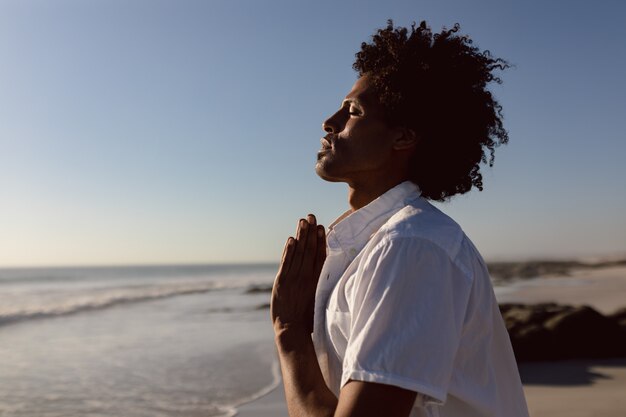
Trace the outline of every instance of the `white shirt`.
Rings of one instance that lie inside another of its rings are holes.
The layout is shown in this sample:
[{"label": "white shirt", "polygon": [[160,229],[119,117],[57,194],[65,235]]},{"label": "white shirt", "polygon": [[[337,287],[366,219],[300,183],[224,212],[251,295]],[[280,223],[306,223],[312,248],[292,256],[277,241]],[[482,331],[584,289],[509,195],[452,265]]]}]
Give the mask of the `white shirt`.
[{"label": "white shirt", "polygon": [[313,341],[325,381],[336,396],[349,379],[393,385],[419,393],[410,417],[529,417],[516,362],[485,264],[474,246],[456,223],[421,197],[417,186],[410,182],[403,182],[358,211],[345,213],[329,229],[327,255],[316,293]]}]

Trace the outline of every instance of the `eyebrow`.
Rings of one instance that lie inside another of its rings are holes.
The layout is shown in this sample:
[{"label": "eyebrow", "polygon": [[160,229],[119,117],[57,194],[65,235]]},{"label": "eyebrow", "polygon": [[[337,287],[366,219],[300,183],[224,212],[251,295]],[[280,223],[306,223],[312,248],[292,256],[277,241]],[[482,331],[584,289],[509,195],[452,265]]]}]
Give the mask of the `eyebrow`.
[{"label": "eyebrow", "polygon": [[363,106],[363,102],[357,98],[356,97],[354,98],[348,98],[343,100],[341,104],[340,108],[342,108],[346,106],[346,104],[355,104],[360,107],[362,108]]}]

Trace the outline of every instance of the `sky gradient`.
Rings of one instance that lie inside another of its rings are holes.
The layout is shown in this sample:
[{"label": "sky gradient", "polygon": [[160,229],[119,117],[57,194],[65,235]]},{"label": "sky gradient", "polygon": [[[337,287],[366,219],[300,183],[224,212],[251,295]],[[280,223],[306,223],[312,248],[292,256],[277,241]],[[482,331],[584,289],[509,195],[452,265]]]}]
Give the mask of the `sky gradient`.
[{"label": "sky gradient", "polygon": [[278,261],[285,239],[294,232],[297,219],[312,211],[326,225],[347,208],[346,185],[324,183],[313,171],[323,120],[335,111],[357,77],[351,66],[359,46],[391,17],[399,26],[426,20],[435,31],[458,22],[478,46],[514,64],[491,89],[502,105],[511,143],[497,149],[494,168],[483,168],[485,188],[437,205],[461,225],[487,259],[516,259],[626,254],[626,12],[626,3],[619,1],[342,1],[159,1],[0,0],[0,266],[103,265],[169,263],[253,262]]}]

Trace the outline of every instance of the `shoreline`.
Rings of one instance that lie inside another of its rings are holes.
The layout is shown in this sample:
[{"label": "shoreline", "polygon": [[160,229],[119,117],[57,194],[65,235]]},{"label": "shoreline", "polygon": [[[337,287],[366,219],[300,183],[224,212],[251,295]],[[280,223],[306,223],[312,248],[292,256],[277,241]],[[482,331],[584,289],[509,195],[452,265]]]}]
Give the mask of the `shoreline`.
[{"label": "shoreline", "polygon": [[278,384],[278,385],[264,395],[253,401],[236,407],[235,414],[231,417],[288,417],[282,381],[281,379]]},{"label": "shoreline", "polygon": [[[275,359],[272,364],[272,373],[273,379],[270,385],[264,387],[256,393],[249,397],[243,399],[235,405],[226,407],[228,417],[245,416],[253,417],[259,415],[255,410],[265,407],[277,412],[279,406],[286,409],[284,405],[285,403],[284,394],[281,398],[276,395],[283,392],[279,361]],[[248,411],[252,411],[252,414],[248,415]],[[277,414],[268,414],[268,417],[272,415]]]}]

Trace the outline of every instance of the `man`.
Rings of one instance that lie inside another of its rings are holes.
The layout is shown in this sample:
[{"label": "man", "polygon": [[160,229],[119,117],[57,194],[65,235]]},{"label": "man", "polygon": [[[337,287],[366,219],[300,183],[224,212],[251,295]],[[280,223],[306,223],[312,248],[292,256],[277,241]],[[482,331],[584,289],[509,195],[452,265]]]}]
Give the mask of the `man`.
[{"label": "man", "polygon": [[514,357],[483,259],[458,225],[426,200],[443,200],[483,186],[478,164],[488,161],[492,164],[494,147],[509,140],[501,122],[500,106],[485,88],[490,81],[501,81],[491,73],[508,65],[471,45],[469,37],[457,35],[458,26],[434,35],[423,21],[419,27],[394,28],[391,20],[386,28],[377,31],[371,44],[363,43],[354,65],[360,76],[338,110],[322,125],[326,132],[315,168],[320,178],[348,183],[350,209],[329,227],[328,235],[312,214],[300,220],[295,238],[288,239],[273,289],[271,312],[290,416],[385,417],[427,416],[452,417],[496,416],[528,417],[527,409]]}]

